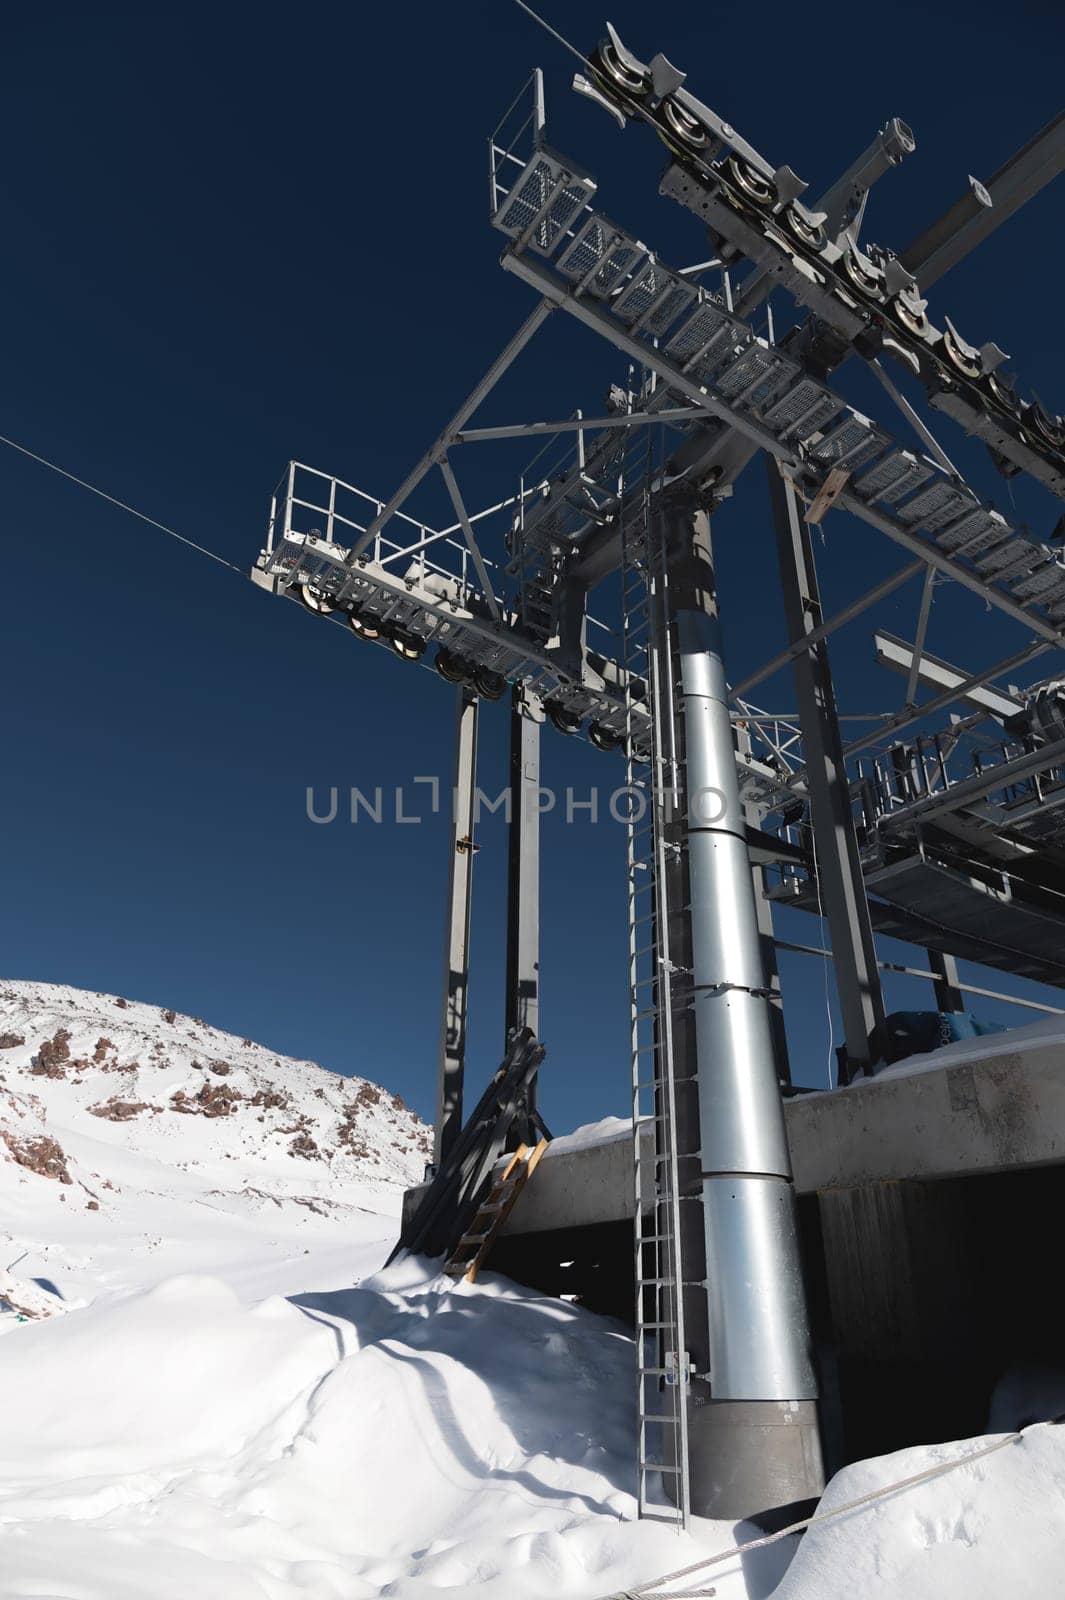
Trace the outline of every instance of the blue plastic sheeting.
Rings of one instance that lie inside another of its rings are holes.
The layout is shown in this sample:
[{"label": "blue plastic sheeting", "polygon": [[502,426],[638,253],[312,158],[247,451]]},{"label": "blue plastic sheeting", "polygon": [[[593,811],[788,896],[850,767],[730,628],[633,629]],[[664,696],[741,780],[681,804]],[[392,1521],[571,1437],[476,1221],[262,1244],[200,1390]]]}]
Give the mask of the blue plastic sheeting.
[{"label": "blue plastic sheeting", "polygon": [[959,1040],[969,1039],[1005,1031],[1004,1025],[983,1020],[968,1012],[945,1013],[934,1011],[902,1011],[888,1014],[882,1027],[874,1030],[869,1039],[874,1062],[878,1064],[893,1064],[910,1056],[928,1052]]}]

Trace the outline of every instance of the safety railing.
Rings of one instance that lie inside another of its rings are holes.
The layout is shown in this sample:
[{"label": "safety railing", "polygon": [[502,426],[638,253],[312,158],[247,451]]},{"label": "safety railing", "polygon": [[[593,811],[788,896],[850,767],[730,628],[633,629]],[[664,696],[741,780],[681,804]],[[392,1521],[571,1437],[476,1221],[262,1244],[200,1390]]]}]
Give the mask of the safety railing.
[{"label": "safety railing", "polygon": [[[335,545],[339,555],[345,553],[364,534],[382,510],[385,503],[350,484],[298,462],[292,462],[272,496],[266,550],[268,558],[276,553],[286,538],[296,534],[315,537],[328,545]],[[398,523],[410,535],[406,540],[393,538],[379,529],[362,555],[382,568],[400,568],[399,576],[423,582],[430,573],[458,584],[463,599],[480,588],[468,546],[457,535],[458,525],[440,530],[397,510],[388,527]],[[485,569],[499,571],[499,564],[485,556]]]},{"label": "safety railing", "polygon": [[489,138],[490,215],[495,217],[514,180],[526,166],[532,153],[542,146],[545,128],[545,109],[543,75],[541,68],[535,68],[513,99]]}]

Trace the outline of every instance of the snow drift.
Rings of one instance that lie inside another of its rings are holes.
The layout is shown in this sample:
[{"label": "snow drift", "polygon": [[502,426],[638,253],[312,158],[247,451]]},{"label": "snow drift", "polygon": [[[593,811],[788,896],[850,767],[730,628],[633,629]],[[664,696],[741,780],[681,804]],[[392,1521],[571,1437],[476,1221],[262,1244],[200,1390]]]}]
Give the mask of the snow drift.
[{"label": "snow drift", "polygon": [[[421,1176],[428,1132],[392,1095],[363,1079],[343,1080],[170,1012],[42,984],[0,984],[0,1600],[332,1600],[615,1596],[755,1535],[755,1528],[699,1522],[690,1537],[633,1517],[634,1349],[625,1327],[487,1274],[471,1288],[411,1259],[379,1271],[394,1238],[403,1186]],[[667,1587],[737,1599],[990,1600],[1056,1596],[1065,1544],[1065,1430],[1035,1426],[1001,1452],[788,1539]],[[966,1442],[917,1449],[847,1468],[830,1486],[823,1504],[836,1506],[973,1448]],[[1003,1392],[999,1427],[1039,1414],[1040,1399]],[[576,1134],[575,1142],[624,1134],[613,1122]]]}]

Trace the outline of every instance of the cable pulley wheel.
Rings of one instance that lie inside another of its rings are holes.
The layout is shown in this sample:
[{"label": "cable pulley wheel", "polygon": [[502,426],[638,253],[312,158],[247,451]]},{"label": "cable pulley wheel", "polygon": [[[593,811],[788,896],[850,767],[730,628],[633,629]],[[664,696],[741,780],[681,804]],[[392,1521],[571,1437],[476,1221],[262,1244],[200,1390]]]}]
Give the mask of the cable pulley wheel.
[{"label": "cable pulley wheel", "polygon": [[631,95],[645,95],[650,86],[648,76],[636,72],[620,59],[612,42],[606,39],[599,47],[598,64],[603,74],[612,81],[614,85]]},{"label": "cable pulley wheel", "polygon": [[398,629],[391,634],[389,642],[394,652],[402,659],[410,661],[418,661],[424,652],[426,642],[417,635]]},{"label": "cable pulley wheel", "polygon": [[478,694],[483,698],[490,701],[497,701],[503,698],[506,688],[506,679],[501,674],[483,666],[479,666],[475,669],[473,677],[473,684]]},{"label": "cable pulley wheel", "polygon": [[748,163],[735,155],[730,155],[726,164],[728,172],[745,195],[759,205],[766,206],[771,205],[775,198],[773,186]]},{"label": "cable pulley wheel", "polygon": [[794,206],[788,206],[784,211],[782,220],[791,233],[801,244],[815,251],[823,249],[826,242],[826,235],[823,225],[811,225]]},{"label": "cable pulley wheel", "polygon": [[380,630],[373,618],[354,612],[348,616],[348,624],[357,637],[370,641],[375,641],[380,638]]},{"label": "cable pulley wheel", "polygon": [[978,353],[974,356],[968,354],[961,346],[948,327],[943,333],[943,348],[948,358],[955,368],[965,376],[972,379],[978,379],[982,374],[982,364]]},{"label": "cable pulley wheel", "polygon": [[577,713],[556,702],[548,702],[545,707],[546,714],[554,727],[562,734],[569,736],[578,733],[581,723],[581,718]]},{"label": "cable pulley wheel", "polygon": [[1038,402],[1032,402],[1025,415],[1025,422],[1031,425],[1038,434],[1051,445],[1060,450],[1065,444],[1065,423],[1061,417],[1052,418]]},{"label": "cable pulley wheel", "polygon": [[303,583],[298,586],[299,597],[306,608],[314,614],[319,615],[329,615],[335,610],[335,606],[321,594],[314,590],[310,584]]},{"label": "cable pulley wheel", "polygon": [[590,742],[600,751],[608,753],[617,749],[621,742],[621,735],[599,724],[590,724],[588,732]]},{"label": "cable pulley wheel", "polygon": [[709,142],[709,131],[676,100],[668,99],[661,104],[662,115],[670,133],[692,150],[704,149]]},{"label": "cable pulley wheel", "polygon": [[434,660],[434,667],[437,673],[446,681],[453,684],[469,684],[471,672],[470,665],[444,648],[440,648]]},{"label": "cable pulley wheel", "polygon": [[916,309],[905,294],[898,294],[893,303],[893,310],[898,319],[907,330],[918,337],[922,337],[927,331],[929,326],[927,318],[923,310]]},{"label": "cable pulley wheel", "polygon": [[1015,419],[1020,415],[1022,407],[1019,398],[1013,385],[1000,379],[996,373],[989,373],[986,382],[988,391],[998,407]]},{"label": "cable pulley wheel", "polygon": [[868,271],[858,259],[852,249],[848,249],[843,258],[845,271],[852,284],[866,297],[878,300],[882,299],[882,282],[879,275]]}]

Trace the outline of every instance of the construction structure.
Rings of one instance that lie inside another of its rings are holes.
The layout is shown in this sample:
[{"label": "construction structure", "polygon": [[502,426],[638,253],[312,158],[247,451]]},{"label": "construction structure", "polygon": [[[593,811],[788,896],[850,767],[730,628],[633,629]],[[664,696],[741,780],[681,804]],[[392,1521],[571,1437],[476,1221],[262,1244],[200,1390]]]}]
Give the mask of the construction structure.
[{"label": "construction structure", "polygon": [[[1019,388],[995,344],[971,345],[923,293],[1065,164],[1065,119],[1058,120],[904,250],[860,241],[870,187],[915,150],[914,134],[896,118],[813,205],[792,168],[772,163],[684,87],[685,76],[660,55],[643,62],[609,28],[573,86],[621,124],[654,131],[669,154],[660,190],[693,216],[712,255],[677,268],[599,207],[594,177],[547,142],[542,74],[536,70],[490,139],[490,221],[505,241],[501,265],[539,297],[521,327],[387,502],[296,462],[279,485],[253,581],[413,661],[428,652],[456,695],[456,763],[435,1157],[439,1177],[406,1244],[452,1250],[489,1193],[497,1155],[539,1143],[539,750],[545,723],[625,760],[640,1512],[687,1522],[691,1513],[736,1519],[812,1499],[823,1486],[816,1389],[782,1094],[787,1078],[772,918],[775,903],[824,913],[830,932],[849,1077],[872,1071],[885,1019],[876,935],[883,932],[927,949],[938,1010],[962,1009],[957,957],[1065,986],[1065,691],[1051,675],[1020,689],[1008,681],[1065,644],[1065,565],[1049,523],[1041,540],[969,486],[920,413],[927,407],[985,443],[1000,471],[1065,494],[1065,422]],[[511,781],[505,1058],[472,1120],[462,1116],[478,704],[510,696]],[[721,605],[714,563],[713,515],[759,458],[767,478],[787,631],[779,652],[742,683],[730,684],[722,646]],[[596,412],[534,423],[477,423],[476,414],[502,376],[556,311],[600,336],[619,358],[619,377]],[[912,581],[921,587],[913,640],[877,633],[878,659],[906,679],[902,706],[843,743],[827,638]],[[856,518],[905,552],[899,570],[825,619],[811,529],[841,515]],[[926,649],[935,584],[951,580],[1018,627],[1010,655],[986,666],[951,664]],[[549,441],[503,503],[470,512],[453,463],[471,445],[525,438]],[[893,427],[857,411],[840,388],[848,362],[869,368],[882,387]],[[786,665],[793,671],[796,714],[769,715],[750,702],[752,690]],[[455,514],[450,527],[432,527],[411,512],[421,484],[439,474]],[[885,361],[895,361],[921,410],[896,386]]]}]

